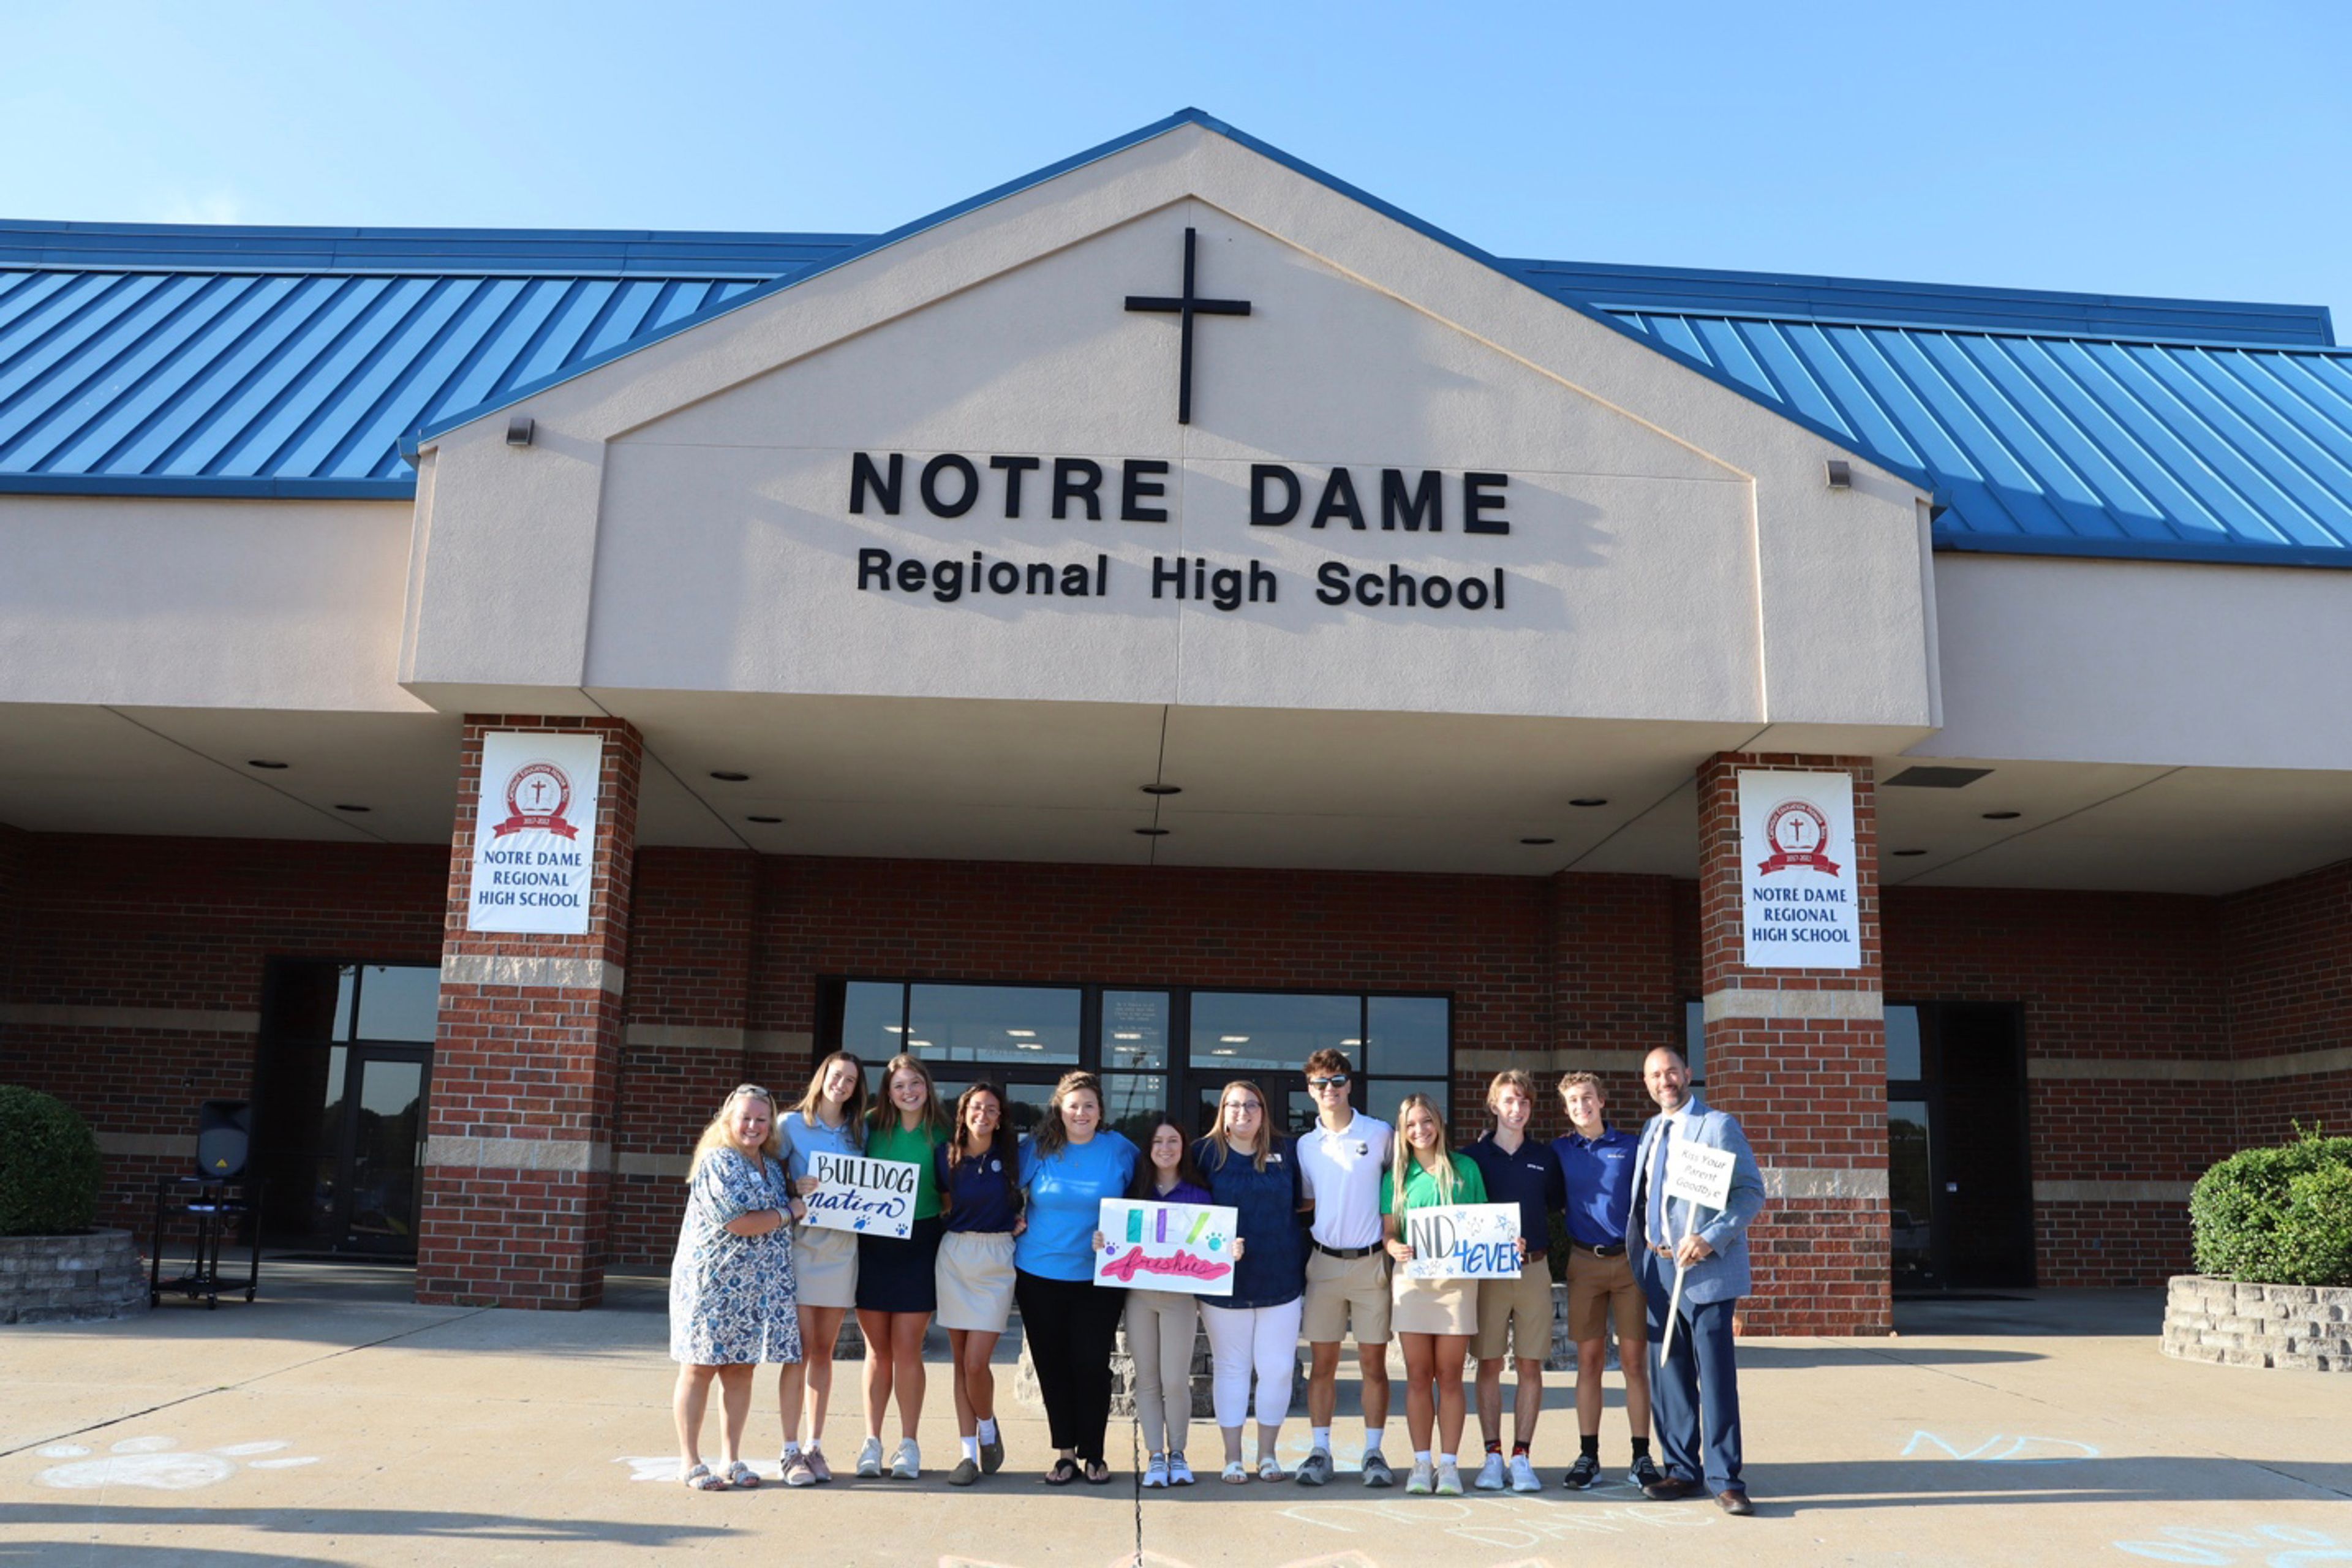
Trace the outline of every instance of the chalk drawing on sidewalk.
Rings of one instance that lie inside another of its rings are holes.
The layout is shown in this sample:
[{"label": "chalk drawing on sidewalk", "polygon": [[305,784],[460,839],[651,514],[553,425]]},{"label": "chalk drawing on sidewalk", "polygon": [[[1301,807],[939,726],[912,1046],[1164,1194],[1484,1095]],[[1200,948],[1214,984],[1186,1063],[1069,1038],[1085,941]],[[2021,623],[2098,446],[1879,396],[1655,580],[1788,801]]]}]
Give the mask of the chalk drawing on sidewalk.
[{"label": "chalk drawing on sidewalk", "polygon": [[1419,1535],[1434,1529],[1462,1541],[1505,1550],[1526,1550],[1568,1537],[1668,1529],[1710,1528],[1719,1521],[1711,1511],[1673,1505],[1635,1505],[1565,1509],[1508,1495],[1459,1500],[1418,1499],[1367,1502],[1317,1502],[1296,1505],[1282,1511],[1289,1521],[1345,1533],[1412,1531]]},{"label": "chalk drawing on sidewalk", "polygon": [[283,1455],[293,1445],[284,1440],[262,1440],[199,1450],[181,1449],[176,1439],[163,1435],[126,1438],[112,1444],[104,1457],[93,1457],[91,1448],[70,1443],[52,1445],[39,1450],[41,1457],[76,1461],[49,1467],[36,1477],[37,1483],[60,1489],[96,1489],[115,1487],[137,1487],[168,1490],[194,1489],[226,1482],[245,1468],[269,1470],[293,1468],[319,1462],[319,1457]]},{"label": "chalk drawing on sidewalk", "polygon": [[2102,1457],[2098,1447],[2074,1440],[2042,1436],[1995,1434],[1964,1451],[1957,1445],[1940,1435],[1916,1429],[1899,1455],[1906,1459],[1932,1450],[1940,1450],[1944,1458],[1964,1461],[2042,1464],[2072,1462]]},{"label": "chalk drawing on sidewalk", "polygon": [[2316,1563],[2352,1563],[2352,1544],[2314,1529],[2283,1525],[2263,1525],[2231,1531],[2174,1526],[2158,1531],[2153,1538],[2114,1542],[2113,1548],[2135,1556],[2163,1563],[2202,1565],[2206,1568],[2306,1568]]}]

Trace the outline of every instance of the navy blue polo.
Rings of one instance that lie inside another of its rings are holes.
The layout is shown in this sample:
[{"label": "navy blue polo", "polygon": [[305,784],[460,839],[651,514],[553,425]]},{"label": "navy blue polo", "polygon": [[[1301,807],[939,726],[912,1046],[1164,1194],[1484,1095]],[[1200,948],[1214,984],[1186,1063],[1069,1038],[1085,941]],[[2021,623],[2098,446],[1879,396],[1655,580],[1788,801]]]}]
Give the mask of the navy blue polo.
[{"label": "navy blue polo", "polygon": [[1549,1234],[1549,1215],[1560,1210],[1565,1201],[1560,1168],[1551,1152],[1535,1140],[1524,1139],[1517,1151],[1507,1152],[1496,1142],[1490,1131],[1461,1151],[1477,1165],[1490,1203],[1517,1203],[1521,1212],[1521,1231],[1530,1258],[1543,1255],[1548,1249]]},{"label": "navy blue polo", "polygon": [[949,1145],[942,1144],[936,1153],[938,1186],[950,1202],[944,1228],[949,1231],[989,1234],[1012,1232],[1020,1214],[1017,1186],[1018,1154],[1009,1159],[997,1148],[985,1149],[974,1157],[960,1162],[953,1161]]},{"label": "navy blue polo", "polygon": [[1553,1141],[1551,1147],[1565,1186],[1567,1226],[1573,1241],[1589,1247],[1622,1245],[1637,1163],[1639,1138],[1605,1124],[1601,1137],[1589,1140],[1573,1131]]}]

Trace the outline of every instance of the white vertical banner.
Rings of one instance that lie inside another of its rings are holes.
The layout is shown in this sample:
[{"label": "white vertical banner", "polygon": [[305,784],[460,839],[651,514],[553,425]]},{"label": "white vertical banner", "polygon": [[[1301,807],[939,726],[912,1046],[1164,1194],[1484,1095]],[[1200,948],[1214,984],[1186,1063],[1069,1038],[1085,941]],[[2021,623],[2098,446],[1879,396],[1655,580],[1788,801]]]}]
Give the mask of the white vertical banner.
[{"label": "white vertical banner", "polygon": [[1852,780],[1847,774],[1741,770],[1737,778],[1739,814],[1744,963],[1752,968],[1858,968],[1862,965]]},{"label": "white vertical banner", "polygon": [[588,931],[593,873],[602,739],[596,735],[495,731],[485,734],[467,911],[468,931],[581,936]]}]

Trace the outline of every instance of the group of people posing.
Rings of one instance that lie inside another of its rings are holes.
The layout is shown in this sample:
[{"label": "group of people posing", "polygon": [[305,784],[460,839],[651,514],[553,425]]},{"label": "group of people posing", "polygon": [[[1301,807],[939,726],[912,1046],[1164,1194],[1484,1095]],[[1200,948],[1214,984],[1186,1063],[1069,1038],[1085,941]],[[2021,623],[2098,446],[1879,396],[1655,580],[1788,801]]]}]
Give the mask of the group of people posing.
[{"label": "group of people posing", "polygon": [[[1465,1363],[1474,1360],[1485,1457],[1473,1483],[1479,1489],[1542,1490],[1530,1457],[1552,1337],[1551,1220],[1564,1220],[1580,1452],[1562,1480],[1579,1489],[1601,1479],[1601,1370],[1612,1325],[1625,1377],[1633,1481],[1655,1500],[1712,1494],[1728,1512],[1746,1513],[1730,1320],[1748,1284],[1744,1232],[1764,1204],[1760,1173],[1736,1121],[1693,1097],[1683,1057],[1663,1047],[1644,1061],[1644,1084],[1659,1109],[1638,1139],[1608,1124],[1599,1080],[1570,1072],[1557,1086],[1571,1131],[1544,1145],[1528,1137],[1537,1090],[1524,1071],[1496,1073],[1488,1089],[1489,1130],[1461,1151],[1451,1147],[1443,1109],[1422,1094],[1405,1096],[1393,1126],[1353,1109],[1348,1057],[1318,1049],[1304,1066],[1318,1121],[1296,1139],[1275,1130],[1267,1096],[1248,1079],[1225,1085],[1209,1134],[1196,1141],[1163,1116],[1140,1146],[1105,1124],[1101,1085],[1091,1072],[1066,1074],[1029,1137],[1015,1137],[1000,1088],[975,1082],[946,1110],[920,1058],[894,1057],[870,1108],[863,1063],[845,1051],[825,1058],[792,1109],[757,1085],[735,1089],[698,1141],[671,1289],[671,1355],[680,1365],[674,1403],[685,1484],[701,1490],[761,1484],[740,1453],[758,1364],[782,1363],[782,1480],[800,1487],[832,1479],[823,1445],[836,1338],[853,1308],[866,1343],[860,1476],[885,1475],[884,1419],[895,1400],[900,1436],[886,1473],[911,1480],[922,1471],[916,1433],[927,1385],[921,1342],[934,1314],[948,1333],[961,1455],[948,1482],[971,1486],[1003,1463],[992,1359],[1017,1303],[1055,1451],[1045,1482],[1106,1484],[1112,1349],[1123,1321],[1151,1488],[1190,1485],[1191,1368],[1197,1324],[1207,1327],[1224,1482],[1293,1480],[1276,1457],[1300,1335],[1308,1342],[1311,1448],[1294,1476],[1301,1486],[1329,1483],[1340,1352],[1352,1333],[1360,1369],[1364,1485],[1396,1484],[1383,1445],[1391,1396],[1387,1342],[1401,1340],[1412,1459],[1407,1493],[1460,1496]],[[1232,1207],[1236,1216],[1230,1294],[1213,1297],[1095,1284],[1100,1202],[1118,1197]],[[910,1234],[901,1239],[802,1224],[819,1151],[916,1163],[920,1172]],[[1517,1279],[1413,1278],[1405,1215],[1426,1206],[1517,1204],[1521,1266]],[[1690,1142],[1733,1153],[1732,1193],[1722,1207],[1694,1206],[1666,1194],[1673,1147]],[[700,1456],[700,1430],[714,1380],[722,1398],[722,1458],[715,1469]],[[1510,1450],[1502,1444],[1502,1373],[1517,1363]],[[1646,1348],[1673,1317],[1675,1333],[1654,1378]],[[1243,1458],[1254,1416],[1255,1462]]]}]

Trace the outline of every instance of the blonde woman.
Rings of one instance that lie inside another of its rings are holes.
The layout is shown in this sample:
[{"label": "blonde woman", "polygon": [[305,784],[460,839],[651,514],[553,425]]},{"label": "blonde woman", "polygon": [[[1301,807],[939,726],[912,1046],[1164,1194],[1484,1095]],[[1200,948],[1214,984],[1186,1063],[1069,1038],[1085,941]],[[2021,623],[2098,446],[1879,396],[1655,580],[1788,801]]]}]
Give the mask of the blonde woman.
[{"label": "blonde woman", "polygon": [[860,1234],[856,1300],[859,1327],[866,1343],[864,1381],[866,1435],[856,1466],[860,1478],[882,1475],[881,1426],[895,1393],[902,1434],[888,1472],[897,1479],[918,1479],[921,1468],[917,1432],[928,1381],[921,1357],[922,1342],[937,1305],[937,1258],[943,1232],[937,1166],[937,1152],[947,1141],[949,1129],[929,1067],[909,1053],[892,1058],[884,1071],[881,1098],[869,1111],[865,1157],[914,1163],[919,1167],[911,1233],[905,1238]]},{"label": "blonde woman", "polygon": [[[1393,1277],[1391,1326],[1400,1340],[1406,1369],[1408,1428],[1414,1452],[1408,1494],[1457,1497],[1462,1493],[1457,1455],[1465,1415],[1464,1369],[1471,1338],[1476,1331],[1478,1281],[1460,1279],[1415,1279],[1400,1268]],[[1400,1107],[1395,1152],[1381,1199],[1388,1253],[1401,1266],[1415,1258],[1403,1224],[1413,1209],[1486,1202],[1486,1189],[1476,1163],[1451,1151],[1443,1117],[1427,1095],[1408,1095]],[[1437,1428],[1438,1446],[1433,1475],[1432,1425]]]},{"label": "blonde woman", "polygon": [[[782,1163],[772,1095],[764,1088],[746,1084],[733,1089],[698,1139],[690,1164],[689,1193],[670,1280],[670,1357],[680,1364],[672,1401],[685,1485],[698,1490],[757,1488],[761,1479],[740,1456],[758,1364],[782,1363],[784,1409],[798,1408],[802,1352],[788,1225],[795,1211]],[[713,1378],[719,1383],[722,1405],[722,1469],[715,1474],[699,1455],[700,1430]]]},{"label": "blonde woman", "polygon": [[[846,1312],[855,1306],[858,1238],[849,1231],[803,1226],[795,1231],[795,1282],[805,1360],[808,1423],[804,1447],[798,1410],[784,1411],[783,1479],[793,1488],[831,1481],[833,1477],[821,1445],[832,1392],[834,1353]],[[863,1152],[866,1093],[863,1062],[848,1051],[835,1051],[819,1062],[799,1103],[780,1119],[793,1193],[803,1198],[820,1184],[811,1172],[811,1155],[821,1152],[854,1157]]]},{"label": "blonde woman", "polygon": [[1253,1473],[1243,1465],[1243,1429],[1253,1409],[1252,1381],[1255,1378],[1257,1479],[1275,1482],[1288,1479],[1276,1457],[1280,1426],[1289,1406],[1303,1303],[1307,1240],[1302,1211],[1306,1204],[1296,1142],[1271,1130],[1264,1091],[1255,1082],[1235,1079],[1223,1087],[1215,1126],[1194,1150],[1213,1202],[1237,1211],[1232,1293],[1201,1303],[1212,1351],[1213,1410],[1223,1445],[1223,1481],[1244,1485]]}]

